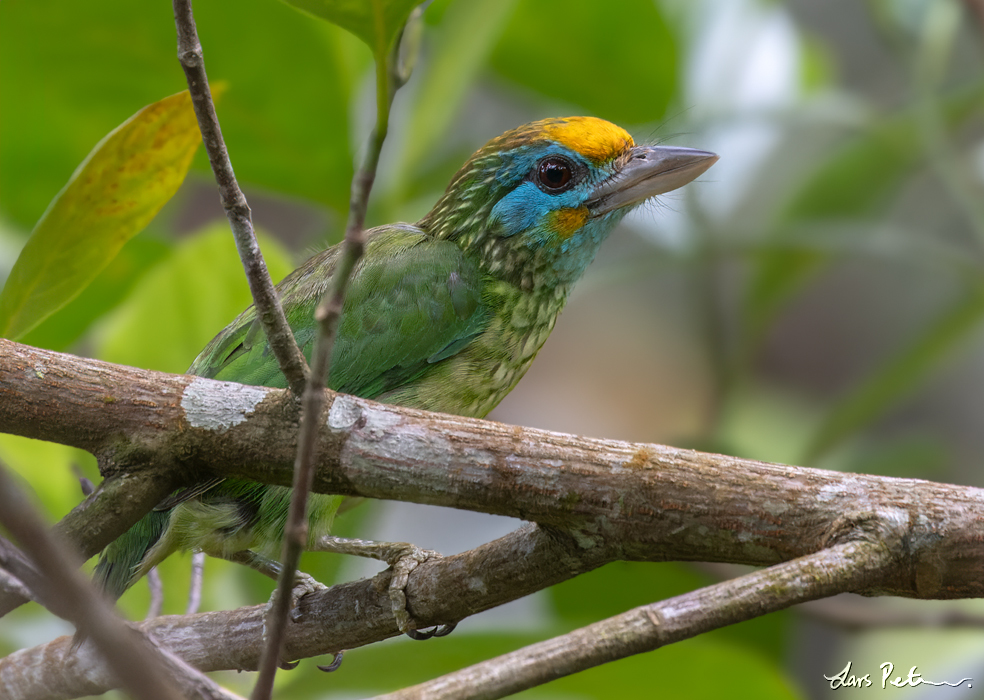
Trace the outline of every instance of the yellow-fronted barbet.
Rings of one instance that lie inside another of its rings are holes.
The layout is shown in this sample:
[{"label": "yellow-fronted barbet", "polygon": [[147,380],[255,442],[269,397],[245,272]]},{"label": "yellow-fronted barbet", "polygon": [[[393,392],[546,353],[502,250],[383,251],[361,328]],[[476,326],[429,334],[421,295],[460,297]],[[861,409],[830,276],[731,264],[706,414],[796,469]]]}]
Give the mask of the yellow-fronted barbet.
[{"label": "yellow-fronted barbet", "polygon": [[[462,166],[432,210],[416,224],[396,223],[368,230],[365,252],[351,276],[332,358],[328,387],[337,391],[392,404],[473,417],[485,417],[521,379],[556,323],[571,290],[616,224],[635,206],[694,180],[717,160],[716,154],[689,148],[635,145],[629,133],[612,123],[593,117],[569,117],[530,122],[489,141]],[[230,478],[209,482],[174,494],[105,549],[96,568],[96,578],[115,598],[173,551],[190,549],[251,564],[268,573],[275,573],[289,501],[289,488]],[[190,374],[254,385],[281,387],[287,385],[251,306],[215,337],[190,366]],[[277,286],[295,340],[309,359],[318,329],[312,313],[328,289],[341,251],[336,245],[312,257]],[[311,493],[309,508],[311,546],[327,535],[341,498]]]}]

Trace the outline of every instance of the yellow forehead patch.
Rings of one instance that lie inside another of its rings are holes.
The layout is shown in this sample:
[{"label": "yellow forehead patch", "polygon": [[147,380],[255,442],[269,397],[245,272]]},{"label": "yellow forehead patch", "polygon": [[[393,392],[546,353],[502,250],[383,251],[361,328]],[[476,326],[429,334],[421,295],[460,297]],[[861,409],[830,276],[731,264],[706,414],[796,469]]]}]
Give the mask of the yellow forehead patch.
[{"label": "yellow forehead patch", "polygon": [[566,208],[552,211],[549,215],[550,219],[549,227],[562,239],[567,239],[581,228],[584,224],[588,217],[589,213],[586,207],[582,206],[575,208]]},{"label": "yellow forehead patch", "polygon": [[610,122],[594,117],[571,117],[551,121],[544,125],[543,132],[544,136],[565,146],[581,154],[596,164],[602,164],[615,158],[634,145],[633,139],[624,129]]}]

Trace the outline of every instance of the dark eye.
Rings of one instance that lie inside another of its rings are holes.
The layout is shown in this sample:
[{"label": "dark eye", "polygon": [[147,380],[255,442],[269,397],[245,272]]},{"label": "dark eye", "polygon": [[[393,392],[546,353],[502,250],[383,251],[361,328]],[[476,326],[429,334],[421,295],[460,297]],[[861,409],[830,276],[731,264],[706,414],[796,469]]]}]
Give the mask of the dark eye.
[{"label": "dark eye", "polygon": [[537,184],[547,193],[558,193],[567,189],[572,184],[573,176],[573,166],[567,159],[560,157],[549,157],[539,163],[536,176]]}]

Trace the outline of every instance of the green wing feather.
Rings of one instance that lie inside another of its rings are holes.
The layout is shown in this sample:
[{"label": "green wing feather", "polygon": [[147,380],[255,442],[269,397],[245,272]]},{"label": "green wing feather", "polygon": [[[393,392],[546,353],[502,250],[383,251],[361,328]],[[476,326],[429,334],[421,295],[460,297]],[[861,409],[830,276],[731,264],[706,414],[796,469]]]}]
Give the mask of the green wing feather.
[{"label": "green wing feather", "polygon": [[[412,226],[394,225],[369,231],[365,256],[353,271],[338,332],[328,384],[331,388],[371,399],[412,382],[431,366],[460,352],[487,327],[489,314],[482,301],[482,278],[476,265],[453,243],[434,239]],[[178,548],[198,548],[215,553],[233,545],[270,550],[280,540],[289,497],[289,489],[236,479],[215,479],[174,493],[106,549],[96,568],[95,577],[112,596],[119,597],[143,571]],[[254,385],[284,387],[285,383],[252,306],[213,339],[190,367],[191,374]],[[277,286],[295,338],[309,360],[317,330],[313,312],[327,290],[339,253],[338,245],[310,259]],[[312,533],[327,529],[341,499],[313,493],[310,503]],[[198,501],[210,509],[212,521],[194,532],[178,513]]]},{"label": "green wing feather", "polygon": [[[371,399],[413,381],[431,365],[457,353],[486,328],[488,313],[482,302],[482,278],[477,266],[453,243],[432,238],[412,226],[387,226],[370,231],[365,255],[354,271],[348,289],[334,349],[328,384],[329,388]],[[251,306],[210,343],[192,365],[190,372],[202,376],[259,385],[284,387],[285,383]],[[338,245],[312,258],[278,285],[285,312],[299,346],[309,361],[317,329],[313,317],[314,309],[328,288],[339,253]]]}]

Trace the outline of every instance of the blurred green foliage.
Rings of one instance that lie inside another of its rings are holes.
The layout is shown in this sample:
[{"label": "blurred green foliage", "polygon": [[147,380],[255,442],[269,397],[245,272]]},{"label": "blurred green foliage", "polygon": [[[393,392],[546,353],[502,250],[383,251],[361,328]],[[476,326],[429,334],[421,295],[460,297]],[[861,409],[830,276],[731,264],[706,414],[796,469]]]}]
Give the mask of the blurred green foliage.
[{"label": "blurred green foliage", "polygon": [[[626,333],[651,327],[678,343],[677,355],[652,346],[637,365],[623,367],[630,338],[592,338],[582,330],[568,347],[547,346],[539,365],[593,357],[590,377],[560,370],[566,384],[599,385],[594,400],[571,402],[562,383],[537,392],[536,399],[590,408],[621,388],[615,374],[683,376],[686,389],[651,392],[644,403],[626,405],[617,425],[653,409],[671,425],[650,424],[629,439],[672,441],[760,459],[980,484],[981,341],[981,267],[984,262],[984,64],[978,19],[955,3],[876,1],[822,9],[804,2],[632,0],[615,5],[581,0],[436,0],[426,8],[421,56],[412,79],[398,96],[370,210],[370,222],[414,220],[428,210],[461,162],[487,139],[525,120],[588,112],[621,123],[641,141],[668,140],[719,151],[723,160],[700,181],[627,223],[639,237],[614,236],[599,274],[581,285],[614,316],[630,308]],[[329,18],[343,16],[348,32],[276,0],[195,0],[195,11],[209,75],[230,85],[217,110],[237,175],[270,234],[260,237],[270,271],[278,279],[310,251],[340,237],[355,159],[372,125],[374,86],[371,43],[390,34],[413,3],[292,2]],[[138,109],[183,89],[170,6],[158,3],[3,0],[0,14],[0,284],[42,213],[96,143]],[[30,344],[166,371],[183,372],[204,344],[249,302],[248,291],[201,154],[184,188],[144,233],[129,241],[82,293],[23,337]],[[419,645],[403,640],[350,652],[340,673],[324,676],[309,662],[278,678],[278,693],[295,698],[365,695],[414,683],[712,581],[687,565],[617,563],[543,593],[536,618],[511,632],[470,620],[450,639]],[[808,645],[801,620],[784,612],[552,683],[523,697],[814,697],[826,687],[820,676],[842,668],[837,644]],[[0,455],[32,488],[44,512],[56,520],[81,498],[73,468],[96,480],[95,459],[74,449],[0,435]],[[209,610],[265,601],[273,585],[250,571],[209,560],[204,603]],[[34,605],[0,620],[0,653],[62,633]],[[189,558],[173,557],[162,566],[167,612],[182,612]],[[372,505],[340,518],[340,534],[362,534],[378,508]],[[338,574],[339,558],[308,555],[303,567],[325,581]],[[146,587],[137,585],[120,602],[127,615],[139,618],[147,606]],[[364,11],[392,9],[382,35],[373,33]],[[217,674],[231,688],[248,693],[249,675]],[[953,660],[967,658],[963,646],[936,645]],[[660,288],[628,285],[640,277],[666,280]],[[536,418],[563,430],[571,416]],[[510,421],[509,398],[496,417]]]}]

